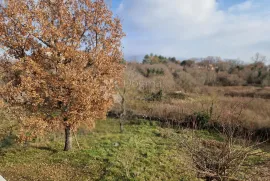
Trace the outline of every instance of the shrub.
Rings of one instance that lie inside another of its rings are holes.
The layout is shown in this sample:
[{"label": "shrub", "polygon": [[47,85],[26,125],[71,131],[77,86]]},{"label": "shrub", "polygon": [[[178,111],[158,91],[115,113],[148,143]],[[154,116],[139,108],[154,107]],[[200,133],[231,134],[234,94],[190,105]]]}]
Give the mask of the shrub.
[{"label": "shrub", "polygon": [[195,61],[193,60],[184,60],[179,64],[182,66],[186,66],[191,67],[194,63],[195,65]]},{"label": "shrub", "polygon": [[201,112],[196,112],[190,115],[187,115],[185,119],[185,121],[187,124],[187,126],[193,129],[203,129],[207,128],[208,124],[210,121],[211,117],[209,113],[203,111]]},{"label": "shrub", "polygon": [[146,71],[147,69],[146,77],[150,77],[152,75],[164,75],[164,70],[162,68],[158,69],[159,68],[155,69],[157,68],[147,68]]},{"label": "shrub", "polygon": [[[239,128],[242,124],[240,118],[242,114],[243,106],[236,105],[230,109],[225,110],[218,116],[220,120],[219,124],[219,128],[217,128],[224,139],[221,141],[210,140],[202,139],[196,136],[192,136],[190,140],[182,141],[182,145],[188,154],[193,158],[194,168],[197,172],[199,177],[209,181],[215,180],[219,181],[230,180],[245,180],[248,178],[241,178],[239,173],[243,173],[247,174],[257,165],[253,164],[245,164],[249,158],[255,154],[257,157],[262,158],[263,152],[255,150],[259,143],[250,141],[250,137],[253,133],[244,129]],[[198,115],[203,124],[207,120],[208,116],[204,116]]]},{"label": "shrub", "polygon": [[230,180],[239,180],[239,173],[242,172],[248,173],[255,165],[250,165],[243,169],[243,165],[248,158],[250,158],[254,151],[252,147],[244,146],[245,145],[239,146],[226,142],[213,141],[207,140],[202,140],[198,138],[192,138],[192,140],[187,143],[184,143],[183,145],[187,152],[192,158],[194,164],[194,168],[197,172],[199,178],[203,178],[207,181],[211,181],[215,180],[219,181]]},{"label": "shrub", "polygon": [[220,72],[217,77],[217,84],[223,86],[235,86],[242,85],[246,82],[243,79],[238,76],[234,74],[229,74],[225,72]]},{"label": "shrub", "polygon": [[164,91],[160,90],[156,93],[153,93],[145,99],[148,101],[161,101],[163,96],[163,92]]},{"label": "shrub", "polygon": [[194,77],[188,73],[183,71],[179,72],[175,72],[173,73],[175,82],[176,82],[176,84],[187,92],[194,92],[196,91],[196,87],[201,84],[199,83],[198,83],[196,79],[194,79]]},{"label": "shrub", "polygon": [[206,128],[209,122],[211,117],[209,113],[205,112],[196,112],[197,113],[194,113],[195,118],[196,116],[196,123],[198,127],[198,128],[202,129]]},{"label": "shrub", "polygon": [[263,87],[266,86],[270,86],[270,72],[262,81],[262,85]]}]

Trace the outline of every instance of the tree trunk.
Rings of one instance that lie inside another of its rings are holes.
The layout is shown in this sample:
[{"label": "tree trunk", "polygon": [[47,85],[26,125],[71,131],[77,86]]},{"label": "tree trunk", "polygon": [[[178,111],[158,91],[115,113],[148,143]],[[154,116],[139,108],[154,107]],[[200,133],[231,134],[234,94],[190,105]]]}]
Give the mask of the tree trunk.
[{"label": "tree trunk", "polygon": [[125,96],[126,90],[124,87],[123,95],[121,95],[122,100],[121,101],[121,108],[122,112],[120,116],[120,133],[123,133],[124,131],[124,123],[126,119],[126,107]]},{"label": "tree trunk", "polygon": [[65,129],[65,144],[64,151],[68,151],[72,149],[72,139],[71,130],[70,126],[66,126]]}]

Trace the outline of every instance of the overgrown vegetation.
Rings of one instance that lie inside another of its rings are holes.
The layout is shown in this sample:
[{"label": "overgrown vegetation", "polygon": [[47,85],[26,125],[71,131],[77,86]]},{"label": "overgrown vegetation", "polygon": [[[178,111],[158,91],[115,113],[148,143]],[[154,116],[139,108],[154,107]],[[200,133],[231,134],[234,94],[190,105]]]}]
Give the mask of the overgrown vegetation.
[{"label": "overgrown vegetation", "polygon": [[[82,128],[78,128],[78,137],[74,140],[77,148],[72,153],[64,154],[60,149],[62,145],[63,133],[55,133],[48,135],[50,137],[38,137],[33,142],[29,140],[21,148],[16,142],[18,130],[14,127],[3,127],[5,131],[1,140],[1,158],[3,162],[0,172],[13,180],[17,180],[28,176],[28,180],[36,180],[45,175],[38,168],[48,171],[53,168],[57,173],[52,172],[48,180],[69,180],[72,176],[78,180],[174,180],[197,180],[201,179],[208,180],[244,180],[250,178],[254,180],[269,180],[267,173],[269,165],[269,144],[268,139],[270,114],[269,109],[270,103],[268,98],[269,88],[265,87],[253,87],[231,86],[221,87],[208,84],[204,84],[204,80],[213,81],[212,76],[221,72],[200,69],[200,71],[195,71],[194,65],[184,67],[175,63],[169,62],[160,64],[149,64],[127,63],[124,85],[119,83],[114,106],[109,112],[120,119],[98,122],[97,128],[91,132]],[[147,76],[147,70],[163,70],[164,74],[151,74]],[[234,136],[230,137],[233,142],[228,142],[227,129]],[[29,175],[28,170],[35,170],[38,174]],[[18,174],[13,174],[14,169],[19,170]],[[7,117],[4,125],[11,118]],[[202,70],[206,74],[199,74]],[[239,133],[245,137],[238,137]],[[20,156],[25,154],[25,159]],[[61,174],[66,176],[60,177]]]},{"label": "overgrown vegetation", "polygon": [[[145,56],[142,63],[128,62],[123,59],[121,49],[121,40],[124,35],[119,18],[115,18],[103,0],[64,1],[38,0],[7,0],[0,4],[0,46],[5,52],[5,57],[1,58],[0,121],[0,174],[9,180],[148,180],[212,181],[269,180],[270,156],[269,144],[270,126],[270,66],[266,64],[266,57],[258,53],[252,59],[252,63],[245,64],[237,60],[224,60],[219,57],[207,57],[199,60],[195,59],[178,60],[174,57],[150,54]],[[72,136],[76,146],[73,151],[67,152],[72,146]],[[95,128],[95,120],[106,118],[106,112],[110,119],[98,121]],[[125,67],[125,71],[122,77],[122,71]],[[64,145],[64,151],[60,150]]]},{"label": "overgrown vegetation", "polygon": [[[186,62],[182,64],[178,62],[174,63],[168,61],[154,64],[148,63],[141,64],[137,63],[129,63],[126,73],[133,76],[134,82],[140,82],[140,84],[131,84],[133,94],[126,103],[126,108],[132,112],[132,119],[137,118],[144,118],[150,123],[154,120],[158,120],[161,126],[176,128],[179,132],[185,132],[186,139],[173,138],[175,140],[180,143],[179,148],[183,149],[191,159],[192,170],[196,173],[196,177],[206,180],[265,180],[270,179],[262,165],[268,167],[269,162],[265,158],[265,153],[258,148],[262,145],[269,145],[270,117],[270,112],[268,108],[270,104],[268,97],[270,88],[259,85],[258,87],[252,86],[242,74],[244,70],[249,74],[249,67],[259,63],[257,61],[251,65],[237,64],[233,61],[223,61],[220,59],[213,61],[219,64],[219,68],[212,65],[205,60],[187,65]],[[164,75],[158,76],[145,76],[145,71],[149,68],[157,69],[161,67],[164,69]],[[163,138],[172,139],[173,134],[167,131],[157,134]],[[112,111],[117,111],[117,104],[116,103]],[[188,133],[187,129],[192,129],[192,134]],[[262,174],[259,178],[255,178],[257,174]],[[261,169],[264,174],[257,172]],[[238,86],[236,85],[250,85],[248,86]],[[265,73],[269,73],[266,69]]]},{"label": "overgrown vegetation", "polygon": [[[244,64],[243,62],[235,60],[223,60],[219,57],[207,57],[199,61],[189,60],[183,60],[181,61],[174,58],[167,58],[163,56],[153,55],[146,55],[143,61],[143,64],[164,64],[166,65],[174,63],[173,68],[176,71],[172,72],[177,78],[177,74],[184,71],[187,74],[194,79],[205,79],[199,83],[203,85],[218,86],[232,86],[249,85],[266,86],[270,86],[270,69],[269,65],[265,65],[266,57],[258,53],[252,58],[253,63],[248,64]],[[186,82],[190,82],[190,77]]]}]

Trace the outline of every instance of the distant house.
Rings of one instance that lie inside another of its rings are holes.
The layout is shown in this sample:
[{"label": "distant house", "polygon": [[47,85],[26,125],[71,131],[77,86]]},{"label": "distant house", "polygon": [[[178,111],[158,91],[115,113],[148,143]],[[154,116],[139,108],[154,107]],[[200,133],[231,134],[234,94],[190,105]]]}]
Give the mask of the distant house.
[{"label": "distant house", "polygon": [[214,66],[212,65],[214,64],[209,64],[208,69],[209,70],[215,70]]},{"label": "distant house", "polygon": [[206,69],[210,71],[211,69],[211,71],[215,70],[215,66],[213,64],[205,65],[198,64],[197,68],[200,69]]}]

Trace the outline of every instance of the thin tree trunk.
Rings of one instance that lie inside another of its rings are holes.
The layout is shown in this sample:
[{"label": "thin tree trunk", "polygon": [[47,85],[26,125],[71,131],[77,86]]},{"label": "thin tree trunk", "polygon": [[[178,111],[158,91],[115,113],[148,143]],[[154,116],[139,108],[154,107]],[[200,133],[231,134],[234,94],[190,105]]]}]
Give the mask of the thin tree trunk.
[{"label": "thin tree trunk", "polygon": [[64,151],[68,151],[72,149],[72,139],[71,130],[70,126],[66,126],[65,129],[65,144]]},{"label": "thin tree trunk", "polygon": [[120,133],[123,133],[124,131],[124,124],[123,126],[124,121],[123,118],[120,118]]},{"label": "thin tree trunk", "polygon": [[77,139],[77,137],[75,133],[74,132],[73,130],[73,135],[77,144],[77,145],[80,150],[81,148]]},{"label": "thin tree trunk", "polygon": [[123,96],[122,94],[121,97],[122,97],[121,104],[122,114],[120,116],[120,121],[119,119],[120,123],[120,133],[123,133],[124,131],[124,123],[126,120],[126,102],[125,98],[126,90],[124,86]]}]

